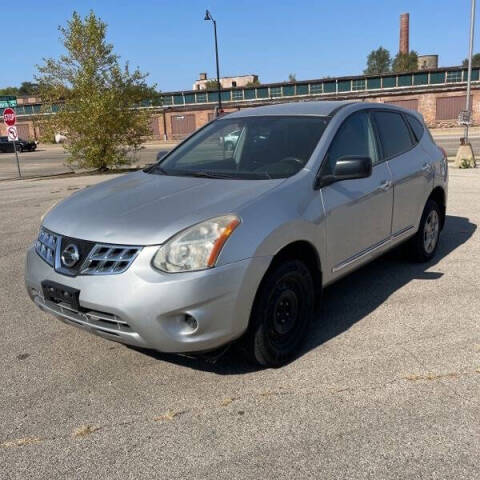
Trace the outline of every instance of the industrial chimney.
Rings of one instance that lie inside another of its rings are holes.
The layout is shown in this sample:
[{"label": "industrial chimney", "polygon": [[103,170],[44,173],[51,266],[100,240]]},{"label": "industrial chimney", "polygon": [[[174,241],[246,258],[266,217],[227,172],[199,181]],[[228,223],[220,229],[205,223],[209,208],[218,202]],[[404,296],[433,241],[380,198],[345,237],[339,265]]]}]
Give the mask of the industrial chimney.
[{"label": "industrial chimney", "polygon": [[400,33],[399,52],[402,54],[408,54],[409,50],[409,13],[404,13],[400,15]]}]

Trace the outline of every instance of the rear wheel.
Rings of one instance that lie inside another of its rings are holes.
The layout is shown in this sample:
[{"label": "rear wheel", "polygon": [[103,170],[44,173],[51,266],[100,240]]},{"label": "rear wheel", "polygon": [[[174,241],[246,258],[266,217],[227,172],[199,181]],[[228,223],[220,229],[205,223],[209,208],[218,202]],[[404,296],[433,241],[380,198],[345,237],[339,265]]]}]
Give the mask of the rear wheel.
[{"label": "rear wheel", "polygon": [[411,240],[411,246],[414,259],[419,262],[426,262],[432,259],[437,251],[441,225],[441,213],[440,208],[436,202],[432,199],[428,200],[422,215],[418,232]]},{"label": "rear wheel", "polygon": [[271,269],[263,280],[256,297],[252,310],[249,328],[239,345],[249,360],[261,365],[269,367],[279,367],[285,364],[297,354],[305,339],[314,312],[314,284],[311,273],[303,262],[296,260],[287,260]]},{"label": "rear wheel", "polygon": [[19,144],[16,148],[17,152],[19,152],[19,153],[23,152],[23,147],[20,145]]}]

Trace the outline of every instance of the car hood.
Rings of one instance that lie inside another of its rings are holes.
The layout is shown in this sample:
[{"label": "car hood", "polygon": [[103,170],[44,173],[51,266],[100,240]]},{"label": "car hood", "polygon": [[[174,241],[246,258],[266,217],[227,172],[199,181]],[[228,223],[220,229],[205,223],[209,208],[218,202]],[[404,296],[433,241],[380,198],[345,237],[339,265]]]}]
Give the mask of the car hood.
[{"label": "car hood", "polygon": [[60,203],[45,216],[43,224],[47,229],[65,236],[97,242],[132,245],[154,245],[163,243],[174,234],[194,224],[219,215],[238,212],[241,207],[284,181],[283,179],[275,180],[230,180],[148,174],[143,171],[122,176],[82,190],[75,193]]}]

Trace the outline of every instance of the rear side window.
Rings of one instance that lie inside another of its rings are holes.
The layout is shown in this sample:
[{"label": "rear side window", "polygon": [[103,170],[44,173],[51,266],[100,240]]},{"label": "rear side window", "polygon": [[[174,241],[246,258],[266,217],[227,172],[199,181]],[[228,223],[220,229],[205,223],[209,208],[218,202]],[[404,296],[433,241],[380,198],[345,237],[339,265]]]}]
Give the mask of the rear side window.
[{"label": "rear side window", "polygon": [[412,147],[412,139],[408,128],[402,116],[399,113],[382,111],[374,113],[375,121],[379,135],[383,150],[383,158],[389,158],[400,154],[406,151]]},{"label": "rear side window", "polygon": [[411,115],[406,115],[408,121],[414,133],[417,140],[418,142],[421,139],[424,133],[424,127],[422,123],[416,118]]}]

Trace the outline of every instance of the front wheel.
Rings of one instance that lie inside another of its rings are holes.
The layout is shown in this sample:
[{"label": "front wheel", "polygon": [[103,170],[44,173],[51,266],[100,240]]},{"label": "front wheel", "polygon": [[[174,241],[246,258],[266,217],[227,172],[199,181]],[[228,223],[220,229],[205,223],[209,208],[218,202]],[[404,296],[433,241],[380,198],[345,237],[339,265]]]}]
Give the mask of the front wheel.
[{"label": "front wheel", "polygon": [[304,263],[298,260],[288,260],[273,267],[266,275],[260,286],[253,306],[248,330],[240,342],[240,347],[249,360],[261,365],[269,367],[279,367],[287,363],[298,353],[304,341],[310,325],[314,309],[314,284],[311,273]]},{"label": "front wheel", "polygon": [[441,213],[440,208],[434,200],[428,200],[422,215],[418,231],[411,241],[412,252],[414,260],[418,262],[426,262],[430,260],[434,257],[437,250],[441,226]]}]

